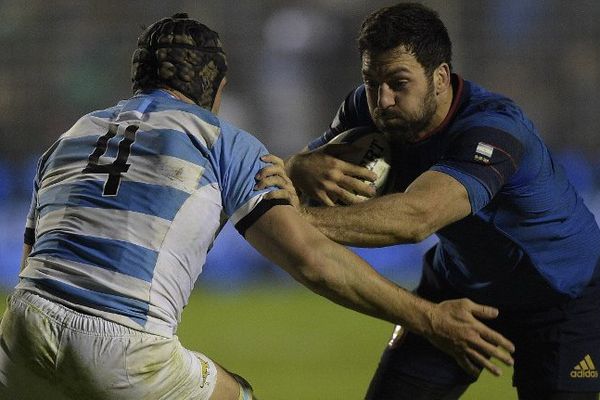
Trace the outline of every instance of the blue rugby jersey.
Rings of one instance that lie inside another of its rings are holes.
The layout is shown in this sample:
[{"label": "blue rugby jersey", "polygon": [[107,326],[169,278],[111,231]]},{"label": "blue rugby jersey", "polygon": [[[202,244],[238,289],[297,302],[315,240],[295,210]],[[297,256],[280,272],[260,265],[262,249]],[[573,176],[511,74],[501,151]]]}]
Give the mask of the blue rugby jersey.
[{"label": "blue rugby jersey", "polygon": [[[418,176],[428,170],[443,172],[458,180],[467,190],[472,210],[471,215],[438,231],[439,242],[433,262],[433,269],[459,292],[476,300],[498,305],[511,305],[542,301],[554,295],[576,297],[593,277],[600,273],[600,231],[594,218],[566,177],[560,165],[556,164],[532,123],[514,102],[453,74],[454,99],[449,114],[441,126],[417,143],[394,146],[393,155],[394,191],[401,192]],[[359,86],[346,97],[329,129],[309,144],[310,150],[322,145],[343,131],[358,126],[370,126],[376,129],[369,114],[364,86]]]},{"label": "blue rugby jersey", "polygon": [[136,329],[169,337],[173,334],[214,239],[227,219],[242,231],[274,202],[261,201],[268,190],[254,191],[255,175],[265,164],[259,158],[267,153],[265,147],[251,135],[223,121],[203,108],[180,101],[161,89],[119,102],[115,107],[85,115],[58,140],[39,160],[32,203],[27,222],[26,239],[33,246],[17,288],[32,291],[81,311],[106,318]]}]

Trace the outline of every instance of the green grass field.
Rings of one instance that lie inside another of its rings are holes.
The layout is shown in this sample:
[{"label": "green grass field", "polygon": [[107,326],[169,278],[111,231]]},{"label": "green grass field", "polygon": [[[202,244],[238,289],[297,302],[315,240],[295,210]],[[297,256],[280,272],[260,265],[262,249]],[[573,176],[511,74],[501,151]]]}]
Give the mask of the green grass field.
[{"label": "green grass field", "polygon": [[[229,369],[240,374],[251,382],[260,400],[357,400],[363,398],[366,388],[391,331],[391,325],[337,306],[301,287],[272,288],[258,287],[236,293],[220,294],[201,290],[194,293],[183,315],[183,320],[178,333],[183,344],[191,349],[203,352]],[[511,370],[506,369],[502,378],[496,378],[485,372],[462,398],[469,400],[516,400],[516,394],[510,383]],[[2,301],[1,310],[6,302]]]}]

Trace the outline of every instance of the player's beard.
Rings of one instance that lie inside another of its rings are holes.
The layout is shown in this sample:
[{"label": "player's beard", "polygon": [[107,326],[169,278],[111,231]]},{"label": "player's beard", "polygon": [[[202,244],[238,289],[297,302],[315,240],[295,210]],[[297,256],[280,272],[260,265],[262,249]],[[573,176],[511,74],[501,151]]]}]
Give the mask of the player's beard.
[{"label": "player's beard", "polygon": [[431,81],[428,86],[427,92],[423,98],[420,105],[416,111],[412,112],[406,112],[399,110],[385,110],[375,109],[373,118],[376,125],[380,131],[388,133],[392,135],[399,140],[407,142],[414,142],[418,140],[421,133],[432,128],[430,124],[437,110],[437,104],[434,92],[433,82]]}]

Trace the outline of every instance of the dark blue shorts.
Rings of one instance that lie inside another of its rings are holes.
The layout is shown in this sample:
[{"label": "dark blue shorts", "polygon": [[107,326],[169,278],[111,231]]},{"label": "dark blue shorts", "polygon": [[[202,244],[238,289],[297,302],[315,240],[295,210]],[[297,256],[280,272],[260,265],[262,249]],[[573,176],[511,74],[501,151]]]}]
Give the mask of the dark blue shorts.
[{"label": "dark blue shorts", "polygon": [[[594,279],[577,299],[565,298],[545,304],[534,304],[523,306],[500,307],[500,316],[495,321],[485,323],[501,333],[515,344],[513,385],[519,388],[547,391],[574,392],[600,392],[600,380],[598,373],[600,366],[600,279]],[[391,382],[397,377],[405,376],[449,387],[470,384],[475,380],[460,368],[451,357],[440,351],[420,336],[408,332],[402,337],[390,342],[383,355],[374,379],[382,386],[387,381]],[[436,302],[463,297],[436,275],[431,266],[432,250],[425,257],[422,279],[416,291],[420,296]]]}]

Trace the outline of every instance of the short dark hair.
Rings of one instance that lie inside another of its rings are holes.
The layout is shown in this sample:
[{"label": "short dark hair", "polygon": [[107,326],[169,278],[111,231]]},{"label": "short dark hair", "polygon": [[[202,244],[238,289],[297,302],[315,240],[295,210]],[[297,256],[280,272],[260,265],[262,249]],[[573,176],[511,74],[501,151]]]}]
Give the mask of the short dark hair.
[{"label": "short dark hair", "polygon": [[133,91],[144,90],[165,87],[174,89],[182,93],[204,108],[211,109],[219,86],[227,71],[226,55],[222,48],[219,38],[218,33],[197,21],[188,18],[187,13],[178,13],[169,18],[160,19],[142,32],[138,39],[138,48],[133,52],[131,77]]},{"label": "short dark hair", "polygon": [[396,47],[402,46],[415,57],[429,75],[442,63],[447,63],[451,69],[452,46],[447,30],[437,12],[419,3],[402,3],[394,6],[383,8],[370,14],[362,23],[358,39],[358,44],[361,57],[365,51],[376,54]]}]

